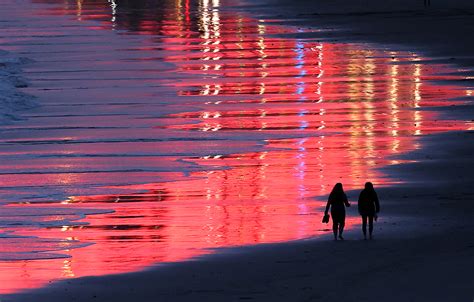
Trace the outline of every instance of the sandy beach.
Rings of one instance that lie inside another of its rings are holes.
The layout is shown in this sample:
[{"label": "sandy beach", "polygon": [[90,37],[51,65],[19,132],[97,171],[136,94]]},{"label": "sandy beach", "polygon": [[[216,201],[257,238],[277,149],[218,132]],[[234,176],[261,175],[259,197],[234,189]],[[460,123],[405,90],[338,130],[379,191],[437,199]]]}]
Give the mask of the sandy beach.
[{"label": "sandy beach", "polygon": [[[318,237],[279,243],[265,243],[254,245],[246,241],[244,247],[218,248],[210,255],[198,255],[181,262],[165,261],[137,272],[67,279],[53,282],[44,287],[0,296],[1,301],[154,301],[352,301],[471,301],[474,297],[474,280],[472,273],[474,266],[474,192],[472,185],[474,178],[474,144],[472,126],[466,131],[454,131],[424,135],[416,141],[422,148],[409,148],[407,153],[386,155],[395,162],[377,169],[381,174],[390,176],[392,184],[377,189],[381,202],[380,220],[375,225],[374,240],[363,240],[358,222],[353,222],[345,234],[346,240],[335,242],[326,228]],[[460,77],[455,81],[468,92],[472,87],[472,76],[474,43],[470,37],[474,24],[474,5],[468,1],[432,1],[430,8],[424,8],[422,2],[395,0],[382,4],[371,0],[351,1],[350,5],[342,1],[303,1],[269,0],[272,10],[253,3],[237,8],[245,10],[253,7],[253,15],[274,20],[275,24],[296,26],[307,29],[322,28],[330,30],[321,32],[311,31],[301,33],[301,37],[333,41],[374,43],[387,51],[416,51],[425,55],[425,64],[455,64],[452,74]],[[456,102],[447,107],[433,106],[422,110],[442,112],[438,123],[454,120],[472,124],[472,97],[464,92],[456,97]],[[348,194],[353,206],[348,209],[348,216],[358,219],[356,203],[358,188],[352,187]],[[276,36],[298,38],[298,33],[278,33]],[[252,141],[244,147],[259,150],[261,146]],[[193,173],[195,166],[189,165],[184,167]],[[435,79],[431,82],[443,85],[447,84]],[[315,213],[318,222],[322,213]]]},{"label": "sandy beach", "polygon": [[[462,301],[471,299],[474,281],[471,276],[474,260],[474,235],[472,219],[474,207],[471,201],[474,193],[470,187],[472,176],[472,162],[470,158],[474,146],[468,132],[429,137],[425,142],[427,147],[436,147],[440,139],[445,143],[445,147],[434,152],[423,152],[410,158],[424,160],[419,163],[393,168],[391,172],[409,180],[408,185],[381,190],[383,213],[375,229],[375,240],[364,241],[358,228],[347,233],[345,242],[333,242],[329,235],[324,241],[309,240],[224,250],[216,255],[199,258],[189,262],[169,264],[142,272],[102,277],[81,278],[53,284],[43,289],[13,296],[4,296],[5,301],[190,301],[194,300],[211,301],[238,301],[243,300],[266,301],[332,301],[340,299],[346,301]],[[400,218],[389,225],[383,222],[385,216]],[[471,143],[461,146],[459,142],[460,137]],[[429,180],[421,182],[421,178]]]}]

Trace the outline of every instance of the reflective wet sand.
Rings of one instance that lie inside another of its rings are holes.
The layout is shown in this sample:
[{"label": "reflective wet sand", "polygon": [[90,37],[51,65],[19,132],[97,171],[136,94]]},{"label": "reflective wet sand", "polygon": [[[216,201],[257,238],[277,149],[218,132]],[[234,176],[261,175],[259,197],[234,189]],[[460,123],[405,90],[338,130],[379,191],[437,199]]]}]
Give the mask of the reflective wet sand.
[{"label": "reflective wet sand", "polygon": [[[26,114],[27,120],[1,127],[0,155],[2,159],[0,199],[9,205],[1,205],[2,238],[0,267],[1,293],[45,285],[54,279],[127,272],[164,262],[184,260],[209,252],[211,248],[301,239],[327,233],[327,226],[320,223],[324,197],[336,182],[343,182],[346,190],[359,189],[368,179],[378,186],[398,184],[401,180],[380,173],[377,168],[400,163],[395,156],[420,148],[417,136],[446,131],[468,129],[467,122],[441,119],[438,112],[426,108],[455,104],[451,99],[471,93],[456,84],[451,67],[424,63],[425,59],[415,54],[372,49],[365,45],[323,42],[284,37],[302,30],[278,26],[268,20],[256,20],[249,14],[232,11],[229,7],[238,3],[211,1],[131,1],[86,1],[36,0],[22,11],[10,3],[11,19],[0,42],[0,47],[31,57],[35,62],[24,69],[32,83],[25,91],[38,96],[43,106]],[[357,217],[348,216],[347,228],[359,222]]]}]

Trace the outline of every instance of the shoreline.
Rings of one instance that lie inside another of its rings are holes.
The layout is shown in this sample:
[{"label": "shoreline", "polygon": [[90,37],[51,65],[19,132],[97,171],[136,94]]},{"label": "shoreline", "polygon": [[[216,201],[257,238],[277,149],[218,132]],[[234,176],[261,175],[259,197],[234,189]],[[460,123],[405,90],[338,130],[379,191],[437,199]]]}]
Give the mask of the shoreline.
[{"label": "shoreline", "polygon": [[[418,227],[421,232],[411,233],[412,228],[401,221],[391,225],[383,225],[384,217],[403,207],[391,207],[390,203],[402,200],[406,188],[401,187],[396,190],[388,188],[379,191],[386,197],[382,202],[381,220],[375,224],[374,241],[364,241],[358,228],[346,232],[346,241],[332,242],[330,234],[319,239],[311,239],[282,243],[222,249],[220,253],[198,257],[185,262],[167,263],[138,272],[98,277],[87,277],[56,282],[48,287],[14,295],[1,297],[5,301],[89,301],[93,299],[100,301],[157,301],[188,301],[192,300],[223,301],[255,300],[260,301],[333,301],[338,298],[347,301],[396,301],[413,299],[417,301],[463,301],[471,298],[474,281],[469,277],[473,267],[474,233],[470,219],[474,209],[473,204],[467,204],[457,216],[459,220],[455,222],[449,219],[457,210],[452,207],[456,200],[444,200],[429,210],[430,220],[422,220],[419,216],[404,222],[419,223]],[[435,192],[426,193],[424,186],[412,187],[410,193],[425,204],[432,203]],[[438,164],[434,162],[426,166],[436,169]],[[450,282],[454,275],[457,282]],[[404,198],[408,204],[412,198]],[[467,192],[459,192],[458,197]]]},{"label": "shoreline", "polygon": [[[353,239],[334,246],[331,240],[304,240],[286,243],[224,249],[223,253],[206,256],[184,262],[167,264],[140,272],[60,281],[49,287],[9,296],[1,297],[5,301],[28,301],[32,300],[63,301],[70,299],[77,301],[89,301],[93,298],[102,301],[127,301],[131,299],[142,301],[156,301],[157,295],[165,301],[185,301],[197,299],[221,301],[246,300],[271,301],[306,300],[331,301],[337,298],[347,301],[394,301],[413,299],[424,301],[467,300],[472,299],[473,281],[469,280],[472,269],[468,264],[473,262],[472,250],[474,246],[472,226],[472,204],[461,203],[465,199],[472,198],[472,189],[466,188],[454,197],[440,195],[442,191],[453,186],[469,185],[473,172],[465,176],[465,181],[459,182],[457,170],[461,168],[470,171],[465,165],[473,165],[469,160],[473,145],[463,146],[460,141],[471,141],[469,132],[425,136],[423,148],[403,157],[423,161],[416,163],[384,168],[397,177],[412,177],[408,198],[404,198],[408,186],[382,189],[382,222],[386,212],[395,214],[398,209],[404,214],[415,206],[411,202],[415,196],[419,204],[431,204],[433,198],[443,201],[430,213],[432,221],[425,221],[417,214],[413,223],[420,219],[428,234],[421,232],[412,235],[404,226],[392,226],[392,233],[383,233],[378,237],[380,224],[376,224],[375,239],[372,243]],[[426,193],[426,184],[413,182],[450,167],[449,172],[455,182],[442,178],[431,182],[435,187]],[[446,225],[449,220],[458,210],[460,203],[465,206],[457,222]],[[448,157],[453,152],[462,153],[468,161],[457,161]],[[450,142],[448,150],[436,147],[441,139]],[[357,228],[347,232],[347,238],[356,238],[360,232]],[[454,277],[462,279],[455,285],[442,287]],[[436,156],[426,159],[429,148],[439,151]],[[405,199],[413,207],[400,207],[399,199]],[[399,239],[393,229],[401,229],[403,236]],[[437,233],[428,236],[432,226]],[[333,271],[335,267],[343,267],[347,269]],[[397,207],[391,207],[390,203],[397,203]],[[389,295],[395,291],[401,295]],[[344,292],[346,288],[351,288],[349,293]],[[422,175],[413,176],[415,172]]]},{"label": "shoreline", "polygon": [[[429,187],[424,183],[412,183],[395,188],[389,187],[378,190],[382,209],[379,222],[375,223],[374,240],[363,241],[359,227],[345,232],[346,241],[333,242],[330,234],[316,239],[308,239],[282,243],[220,249],[220,253],[201,256],[182,262],[166,263],[137,272],[97,277],[86,277],[55,282],[47,287],[16,294],[2,296],[2,301],[116,301],[179,301],[201,300],[210,301],[237,301],[244,300],[267,301],[333,301],[338,298],[347,301],[396,301],[412,299],[418,301],[463,301],[471,299],[474,280],[470,277],[474,265],[474,230],[471,217],[474,213],[474,203],[464,202],[474,197],[472,188],[464,186],[471,182],[474,163],[465,161],[474,149],[474,140],[469,145],[459,146],[459,136],[472,136],[472,132],[455,132],[424,137],[425,146],[435,145],[441,139],[448,142],[447,148],[435,152],[430,160],[388,168],[398,173],[403,172],[412,179],[421,179],[412,172],[425,175],[433,175],[433,171],[443,169],[452,176],[453,180],[433,181]],[[458,170],[461,164],[470,172],[461,183],[452,172]],[[404,156],[416,160],[424,159],[425,148],[414,157],[414,153]],[[445,156],[453,151],[463,154],[461,161]],[[384,221],[387,216],[404,217],[394,222]],[[457,187],[456,195],[444,190]]]}]

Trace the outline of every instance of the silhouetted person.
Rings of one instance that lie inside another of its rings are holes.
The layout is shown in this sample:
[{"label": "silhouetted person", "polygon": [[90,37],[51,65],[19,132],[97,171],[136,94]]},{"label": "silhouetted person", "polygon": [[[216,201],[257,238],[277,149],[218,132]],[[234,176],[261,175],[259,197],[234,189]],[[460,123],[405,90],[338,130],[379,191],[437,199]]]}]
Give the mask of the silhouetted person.
[{"label": "silhouetted person", "polygon": [[343,240],[342,234],[344,229],[345,223],[345,206],[350,207],[346,194],[344,192],[343,187],[341,183],[337,183],[332,190],[329,196],[325,211],[325,215],[327,215],[330,207],[331,207],[331,216],[333,223],[334,238],[336,241],[338,237],[337,235],[339,230],[339,239]]},{"label": "silhouetted person", "polygon": [[369,223],[369,233],[370,239],[372,239],[373,227],[373,220],[377,218],[377,214],[380,210],[379,200],[377,195],[371,182],[365,182],[365,188],[361,192],[359,196],[358,203],[358,209],[359,213],[362,217],[362,230],[364,235],[364,239],[368,238],[367,237],[367,219]]}]

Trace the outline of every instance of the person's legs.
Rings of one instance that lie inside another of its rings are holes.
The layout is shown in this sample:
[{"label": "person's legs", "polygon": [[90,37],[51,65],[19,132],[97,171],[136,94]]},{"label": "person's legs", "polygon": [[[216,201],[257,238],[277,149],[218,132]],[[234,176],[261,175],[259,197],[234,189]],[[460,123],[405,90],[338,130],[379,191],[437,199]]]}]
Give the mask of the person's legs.
[{"label": "person's legs", "polygon": [[370,239],[372,239],[373,227],[373,222],[374,216],[370,215],[372,216],[367,217],[369,218],[369,233]]},{"label": "person's legs", "polygon": [[339,237],[342,241],[344,238],[343,239],[342,235],[344,228],[345,224],[344,222],[340,222],[339,225]]},{"label": "person's legs", "polygon": [[367,217],[366,215],[362,215],[362,229],[364,237],[364,239],[366,239],[366,235],[367,221]]},{"label": "person's legs", "polygon": [[334,216],[333,219],[333,227],[334,239],[337,240],[338,223],[334,218]]},{"label": "person's legs", "polygon": [[342,236],[343,230],[344,232],[345,220],[345,214],[344,214],[340,217],[339,226],[339,237],[342,241],[344,238]]}]

